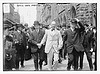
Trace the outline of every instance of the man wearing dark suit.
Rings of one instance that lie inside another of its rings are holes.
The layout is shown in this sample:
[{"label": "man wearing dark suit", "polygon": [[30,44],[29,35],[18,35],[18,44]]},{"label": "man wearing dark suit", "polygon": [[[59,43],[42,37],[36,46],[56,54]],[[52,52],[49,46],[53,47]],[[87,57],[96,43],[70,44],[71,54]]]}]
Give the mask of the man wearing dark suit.
[{"label": "man wearing dark suit", "polygon": [[25,60],[27,60],[27,61],[31,59],[32,58],[31,55],[31,51],[30,46],[28,42],[28,41],[30,34],[30,30],[32,29],[29,28],[27,23],[25,23],[24,26],[23,32],[25,33],[27,42],[27,47],[25,53]]},{"label": "man wearing dark suit", "polygon": [[[84,51],[80,51],[79,53],[79,57],[78,60],[80,58],[79,66],[79,70],[82,70],[83,68],[83,61],[84,55]],[[83,43],[84,38],[84,34],[85,28],[84,31],[81,32],[80,37],[80,42]],[[80,23],[80,24],[84,25],[81,23]]]},{"label": "man wearing dark suit", "polygon": [[80,51],[84,51],[84,49],[80,40],[81,38],[80,34],[81,34],[82,31],[84,31],[84,28],[82,24],[80,24],[79,20],[74,18],[74,19],[71,20],[70,28],[64,32],[64,42],[67,48],[68,58],[68,65],[67,70],[70,70],[72,63],[74,63],[74,70],[78,70],[78,61],[79,53]]},{"label": "man wearing dark suit", "polygon": [[92,48],[92,43],[93,33],[90,29],[89,31],[89,25],[87,24],[85,24],[85,28],[84,37],[83,44],[84,50],[86,54],[87,58],[89,64],[90,70],[93,70],[92,57],[92,51],[94,51],[90,48]]},{"label": "man wearing dark suit", "polygon": [[39,48],[37,44],[40,43],[45,33],[45,31],[44,30],[40,28],[40,23],[38,21],[34,21],[34,24],[35,30],[33,30],[30,36],[31,50],[32,56],[34,60],[34,62],[35,70],[38,71],[39,70],[38,61],[40,59],[39,63],[40,67],[40,70],[42,70],[42,64],[44,60],[45,53],[44,52],[44,45],[40,47],[42,48]]},{"label": "man wearing dark suit", "polygon": [[[19,62],[21,58],[21,67],[24,67],[24,56],[26,48],[26,35],[25,35],[23,31],[22,33],[23,25],[22,24],[18,24],[18,29],[19,30],[15,31],[14,35],[15,43],[16,51],[17,49],[16,56],[16,68],[19,69]],[[19,58],[20,58],[20,59],[19,60]]]}]

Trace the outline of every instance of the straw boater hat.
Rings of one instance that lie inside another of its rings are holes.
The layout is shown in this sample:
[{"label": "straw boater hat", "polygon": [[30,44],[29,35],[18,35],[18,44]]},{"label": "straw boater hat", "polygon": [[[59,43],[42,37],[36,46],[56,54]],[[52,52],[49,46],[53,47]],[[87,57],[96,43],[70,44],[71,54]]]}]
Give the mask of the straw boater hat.
[{"label": "straw boater hat", "polygon": [[56,22],[54,21],[53,20],[49,26],[50,27],[56,26]]}]

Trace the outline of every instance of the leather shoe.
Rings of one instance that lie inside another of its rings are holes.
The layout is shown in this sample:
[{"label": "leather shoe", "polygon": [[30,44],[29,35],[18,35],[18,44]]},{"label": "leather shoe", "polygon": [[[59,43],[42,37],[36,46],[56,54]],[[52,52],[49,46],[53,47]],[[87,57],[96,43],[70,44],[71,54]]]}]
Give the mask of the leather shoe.
[{"label": "leather shoe", "polygon": [[82,71],[82,68],[80,68],[77,70]]},{"label": "leather shoe", "polygon": [[67,70],[70,71],[70,68],[67,67]]},{"label": "leather shoe", "polygon": [[24,68],[26,66],[23,65],[20,67]]}]

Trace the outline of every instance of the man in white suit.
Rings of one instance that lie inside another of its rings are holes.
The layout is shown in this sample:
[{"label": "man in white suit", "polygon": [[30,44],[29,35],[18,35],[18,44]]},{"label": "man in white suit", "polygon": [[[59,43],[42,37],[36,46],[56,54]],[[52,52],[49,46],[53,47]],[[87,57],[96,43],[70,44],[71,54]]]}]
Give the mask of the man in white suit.
[{"label": "man in white suit", "polygon": [[45,53],[47,53],[47,58],[48,66],[48,70],[51,70],[52,68],[52,60],[54,56],[54,61],[53,65],[54,63],[53,68],[56,69],[58,63],[59,55],[59,51],[61,48],[63,44],[62,39],[62,35],[61,37],[60,30],[59,32],[56,28],[56,23],[57,22],[53,21],[50,26],[50,29],[45,31],[45,34],[40,44],[37,45],[40,46],[45,43],[46,43],[45,49]]}]

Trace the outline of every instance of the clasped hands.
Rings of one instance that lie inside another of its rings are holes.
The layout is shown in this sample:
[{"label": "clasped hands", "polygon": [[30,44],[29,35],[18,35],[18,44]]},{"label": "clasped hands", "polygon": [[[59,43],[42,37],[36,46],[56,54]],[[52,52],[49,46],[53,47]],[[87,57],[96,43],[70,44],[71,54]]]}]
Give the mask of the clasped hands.
[{"label": "clasped hands", "polygon": [[40,43],[37,44],[38,48],[41,48],[42,44]]}]

